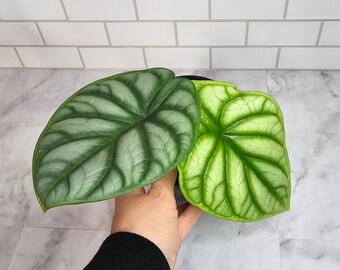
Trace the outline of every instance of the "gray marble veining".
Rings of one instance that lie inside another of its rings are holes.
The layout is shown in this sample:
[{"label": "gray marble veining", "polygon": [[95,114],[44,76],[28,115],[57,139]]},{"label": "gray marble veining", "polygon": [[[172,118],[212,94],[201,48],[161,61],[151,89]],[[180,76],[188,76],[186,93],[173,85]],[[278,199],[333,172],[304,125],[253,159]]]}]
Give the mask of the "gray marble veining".
[{"label": "gray marble veining", "polygon": [[255,223],[240,223],[219,219],[215,217],[205,213],[204,212],[192,230],[191,234],[204,235],[210,235],[212,232],[221,234],[225,237],[238,237],[271,238],[279,238],[279,232],[278,217],[274,217],[270,219],[266,219]]},{"label": "gray marble veining", "polygon": [[290,239],[288,240],[284,240],[280,242],[281,260],[282,266],[282,270],[321,270],[325,269],[330,270],[338,270],[340,265],[340,242],[338,241],[305,240],[298,240]]},{"label": "gray marble veining", "polygon": [[31,197],[27,192],[29,186],[32,186],[31,171],[31,159],[35,141],[41,130],[40,128],[22,127],[10,127],[0,126],[0,215],[0,269],[7,269],[24,225],[30,206]]},{"label": "gray marble veining", "polygon": [[110,200],[82,205],[65,206],[51,209],[47,212],[43,213],[33,194],[31,197],[32,198],[25,225],[27,226],[34,227],[61,228],[66,228],[90,230],[95,230],[110,231],[114,205],[114,200]]},{"label": "gray marble veining", "polygon": [[288,149],[291,157],[292,175],[292,187],[291,210],[285,214],[280,216],[280,233],[283,238],[302,239],[311,239],[340,240],[340,198],[339,194],[340,186],[340,134],[288,134]]},{"label": "gray marble veining", "polygon": [[25,227],[23,231],[10,265],[9,270],[17,270],[30,269],[39,270],[52,269],[57,270],[80,269],[84,268],[94,255],[103,241],[108,236],[108,232],[84,230],[73,230]]},{"label": "gray marble veining", "polygon": [[[234,70],[198,70],[200,71],[192,70],[175,70],[176,75],[197,75],[217,80],[229,82],[235,84],[239,89],[251,91],[255,90],[260,91],[267,92],[267,84],[266,71],[244,71]],[[118,73],[123,72],[123,70],[104,69],[92,70],[88,70],[84,69],[81,73],[78,81],[75,87],[75,91],[86,85],[91,82]]]},{"label": "gray marble veining", "polygon": [[20,238],[21,234],[23,228],[22,225],[14,225],[10,226],[2,225],[0,223],[0,269],[8,269],[10,263],[18,242]]},{"label": "gray marble veining", "polygon": [[314,133],[340,133],[340,97],[339,92],[340,87],[338,84],[339,78],[338,73],[334,72],[302,71],[270,71],[268,74],[268,93],[274,97],[280,105],[284,116],[286,129],[287,132]]},{"label": "gray marble veining", "polygon": [[73,92],[74,92],[85,86],[90,83],[103,78],[111,76],[118,73],[124,72],[123,70],[105,69],[99,69],[91,70],[85,69],[81,71],[79,78],[74,88]]},{"label": "gray marble veining", "polygon": [[[76,84],[81,70],[61,70],[55,69],[51,70],[48,69],[44,70],[16,70],[10,73],[9,79],[0,89],[1,96],[5,97],[0,103],[1,107],[0,112],[0,125],[17,126],[36,126],[45,125],[52,114],[64,99],[68,97]],[[6,77],[6,74],[2,74],[1,77]]]},{"label": "gray marble veining", "polygon": [[[233,83],[243,90],[258,90],[269,93],[277,100],[283,111],[287,133],[287,143],[292,169],[292,189],[291,210],[278,216],[255,223],[236,223],[215,218],[207,214],[203,214],[184,243],[178,259],[176,270],[207,269],[272,269],[293,270],[306,269],[340,269],[340,131],[340,72],[316,71],[232,71],[214,70],[210,71],[178,70],[177,74],[195,74]],[[55,208],[43,214],[35,197],[31,177],[31,162],[34,146],[39,135],[50,116],[65,98],[90,82],[120,72],[116,70],[57,70],[53,69],[35,70],[3,69],[0,73],[0,269],[23,270],[44,269],[81,269],[92,257],[108,233],[114,206],[114,200],[88,204]]]},{"label": "gray marble veining", "polygon": [[178,259],[175,269],[178,270],[216,269],[237,270],[258,270],[262,269],[281,270],[280,263],[279,238],[261,238],[235,237],[229,238],[222,234],[216,234],[212,232],[208,235],[197,235],[191,234],[184,242],[181,250]]}]

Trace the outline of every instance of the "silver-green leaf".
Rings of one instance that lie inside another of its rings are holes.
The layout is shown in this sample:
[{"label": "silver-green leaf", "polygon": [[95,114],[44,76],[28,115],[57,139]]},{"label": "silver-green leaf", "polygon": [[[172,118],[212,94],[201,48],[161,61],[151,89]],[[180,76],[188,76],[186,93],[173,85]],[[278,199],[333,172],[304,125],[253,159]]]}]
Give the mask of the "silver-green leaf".
[{"label": "silver-green leaf", "polygon": [[280,213],[289,209],[290,193],[290,167],[285,142],[284,126],[282,114],[278,105],[270,96],[259,92],[239,92],[234,85],[228,83],[209,81],[194,81],[201,106],[201,121],[198,138],[194,147],[188,158],[179,165],[179,181],[182,192],[188,201],[205,211],[218,217],[235,221],[256,221]]},{"label": "silver-green leaf", "polygon": [[63,103],[54,114],[43,131],[36,145],[33,160],[33,181],[37,197],[44,211],[55,206],[97,201],[114,197],[154,182],[175,168],[190,152],[196,139],[200,120],[200,110],[193,83],[185,78],[175,78],[174,73],[170,70],[158,68],[140,71],[136,71],[119,74],[96,81],[82,88]]}]

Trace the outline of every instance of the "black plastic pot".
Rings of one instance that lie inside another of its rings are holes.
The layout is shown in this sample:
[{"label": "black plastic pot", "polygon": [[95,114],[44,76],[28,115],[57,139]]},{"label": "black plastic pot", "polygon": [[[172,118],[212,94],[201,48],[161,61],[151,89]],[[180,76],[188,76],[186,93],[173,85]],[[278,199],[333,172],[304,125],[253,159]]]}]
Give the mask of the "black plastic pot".
[{"label": "black plastic pot", "polygon": [[206,77],[195,75],[182,75],[177,77],[185,78],[191,80],[213,80],[211,79]]}]

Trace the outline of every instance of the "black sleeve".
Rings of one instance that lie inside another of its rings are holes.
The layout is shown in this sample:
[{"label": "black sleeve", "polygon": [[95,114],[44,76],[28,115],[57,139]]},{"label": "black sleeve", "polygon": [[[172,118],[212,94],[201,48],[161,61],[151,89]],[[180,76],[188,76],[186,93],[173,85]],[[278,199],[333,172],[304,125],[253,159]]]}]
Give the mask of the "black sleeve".
[{"label": "black sleeve", "polygon": [[153,242],[137,234],[126,232],[118,232],[107,237],[94,257],[84,269],[85,270],[159,270],[170,270],[170,268],[164,254],[162,252]]}]

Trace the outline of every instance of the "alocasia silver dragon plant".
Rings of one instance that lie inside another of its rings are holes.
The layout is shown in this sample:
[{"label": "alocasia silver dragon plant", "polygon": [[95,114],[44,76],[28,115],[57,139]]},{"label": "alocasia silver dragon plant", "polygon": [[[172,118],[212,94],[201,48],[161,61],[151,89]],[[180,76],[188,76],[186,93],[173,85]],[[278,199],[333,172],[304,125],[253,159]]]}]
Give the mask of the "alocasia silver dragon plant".
[{"label": "alocasia silver dragon plant", "polygon": [[200,81],[178,77],[171,71],[162,67],[147,70],[135,71],[118,74],[91,83],[78,91],[64,102],[53,115],[40,136],[35,148],[33,160],[33,181],[36,194],[43,210],[63,205],[98,201],[115,197],[156,181],[178,166],[180,188],[186,199],[206,212],[221,218],[237,221],[256,221],[289,210],[290,192],[290,168],[285,142],[283,118],[278,104],[269,96],[260,92],[240,92],[233,84],[208,80]]}]

